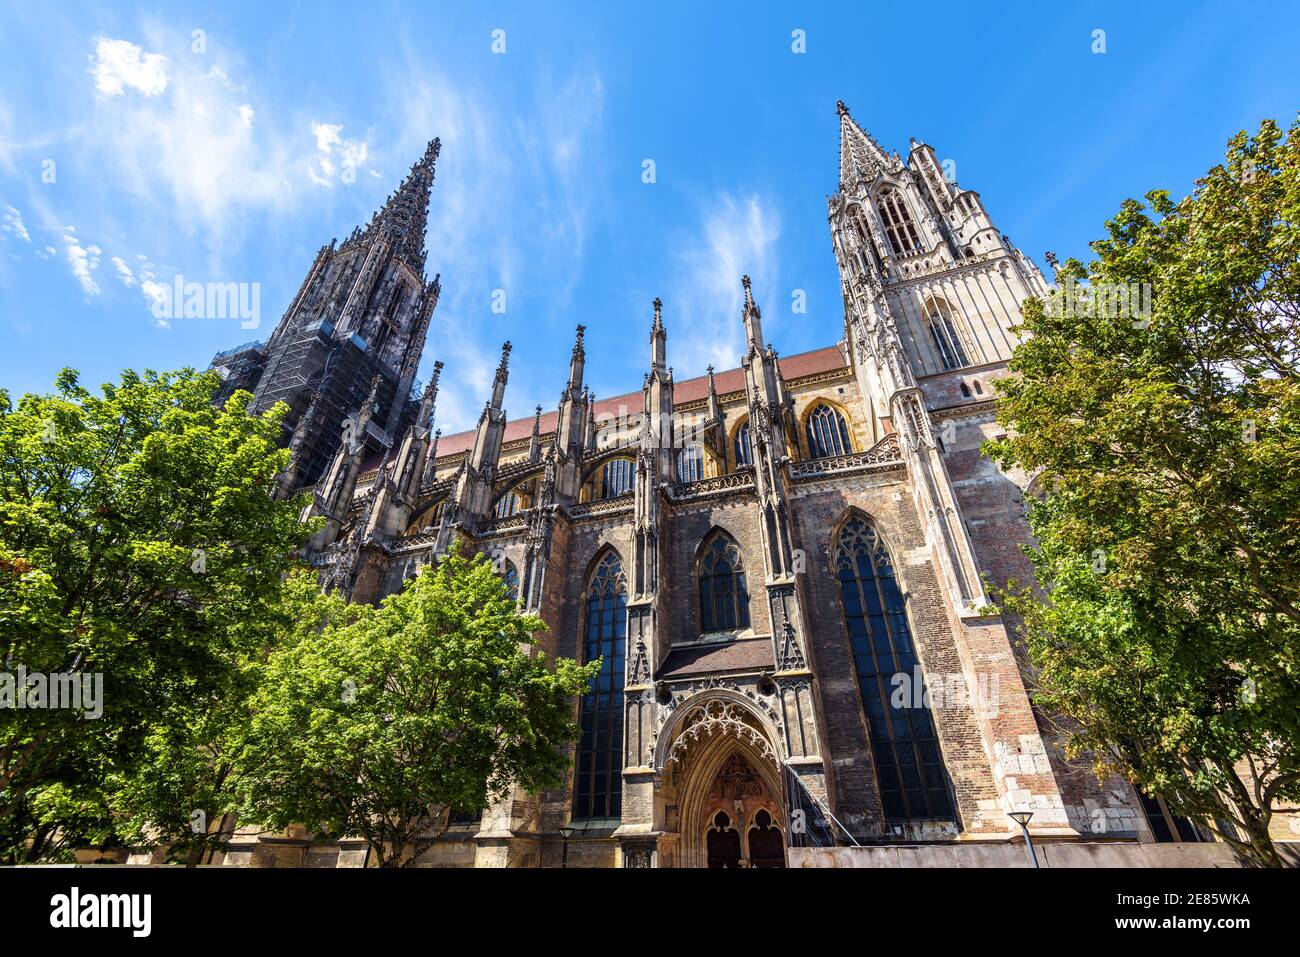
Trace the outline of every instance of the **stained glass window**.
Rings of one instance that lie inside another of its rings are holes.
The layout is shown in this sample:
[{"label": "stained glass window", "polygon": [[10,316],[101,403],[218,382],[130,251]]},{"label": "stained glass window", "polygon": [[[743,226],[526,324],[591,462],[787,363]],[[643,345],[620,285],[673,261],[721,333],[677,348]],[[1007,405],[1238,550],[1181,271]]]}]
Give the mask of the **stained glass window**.
[{"label": "stained glass window", "polygon": [[753,464],[752,444],[750,424],[747,419],[737,430],[734,441],[734,453],[737,466],[745,466]]},{"label": "stained glass window", "polygon": [[600,819],[619,818],[621,813],[623,697],[626,638],[626,582],[621,562],[615,553],[609,552],[598,562],[587,591],[585,628],[584,661],[602,660],[600,670],[591,680],[587,693],[581,699],[573,817],[577,819]]},{"label": "stained glass window", "polygon": [[605,465],[602,473],[601,492],[601,498],[613,498],[633,490],[635,479],[634,462],[630,459],[619,458],[611,461]]},{"label": "stained glass window", "polygon": [[677,482],[693,482],[701,480],[704,476],[703,449],[698,445],[688,445],[678,452],[676,462]]},{"label": "stained glass window", "polygon": [[[857,516],[846,523],[839,536],[835,552],[835,566],[840,585],[843,614],[851,643],[885,816],[892,821],[954,819],[954,802],[938,741],[933,717],[922,688],[911,688],[912,682],[925,682],[913,645],[902,595],[890,558],[874,527]],[[893,707],[896,674],[905,676],[901,707]]]},{"label": "stained glass window", "polygon": [[719,530],[707,541],[700,558],[698,575],[701,615],[701,628],[703,633],[739,630],[750,626],[749,597],[741,553],[734,539]]},{"label": "stained glass window", "polygon": [[815,458],[845,454],[852,451],[847,425],[842,414],[830,405],[823,402],[817,405],[808,416],[806,422],[806,431],[810,456]]}]

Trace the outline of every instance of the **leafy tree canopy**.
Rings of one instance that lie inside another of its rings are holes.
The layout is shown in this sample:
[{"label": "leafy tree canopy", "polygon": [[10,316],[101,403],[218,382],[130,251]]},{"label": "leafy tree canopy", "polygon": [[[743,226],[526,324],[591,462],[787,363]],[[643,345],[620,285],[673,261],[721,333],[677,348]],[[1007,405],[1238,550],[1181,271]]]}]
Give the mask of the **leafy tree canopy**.
[{"label": "leafy tree canopy", "polygon": [[453,552],[375,607],[345,606],[335,598],[316,594],[312,581],[298,582],[297,640],[272,654],[251,707],[253,718],[238,760],[244,817],[277,828],[298,823],[321,835],[365,837],[381,866],[401,866],[414,860],[412,844],[419,834],[443,827],[451,809],[480,809],[515,785],[530,791],[560,784],[567,761],[563,748],[574,736],[572,698],[582,693],[599,661],[583,667],[561,658],[552,669],[537,651],[534,635],[545,627],[540,618],[518,614],[504,582],[481,555],[472,560]]},{"label": "leafy tree canopy", "polygon": [[[282,579],[310,528],[298,523],[300,503],[273,500],[269,492],[288,455],[277,448],[283,405],[256,417],[247,414],[248,392],[237,393],[221,408],[212,405],[218,377],[187,370],[168,374],[127,372],[96,395],[82,387],[71,369],[60,374],[53,395],[25,395],[15,403],[0,389],[0,646],[4,673],[78,674],[91,691],[102,680],[98,717],[82,708],[0,707],[0,860],[48,860],[62,849],[107,840],[121,821],[113,812],[118,788],[168,753],[188,753],[197,727],[236,700],[248,662],[274,639]],[[146,820],[188,821],[194,798],[174,792],[168,805],[140,809]]]},{"label": "leafy tree canopy", "polygon": [[1045,302],[1029,299],[1010,377],[1000,384],[999,417],[1010,437],[986,445],[996,460],[1036,475],[1045,497],[1029,509],[1037,546],[1031,554],[1045,595],[1022,591],[1003,596],[1006,608],[1022,618],[1037,676],[1037,702],[1067,719],[1073,751],[1094,753],[1101,770],[1119,770],[1184,813],[1200,815],[1256,863],[1277,864],[1267,822],[1280,803],[1300,799],[1300,384],[1300,123],[1286,133],[1265,121],[1256,136],[1234,136],[1225,157],[1178,203],[1161,189],[1122,204],[1088,265],[1070,259],[1058,270],[1059,289]]}]

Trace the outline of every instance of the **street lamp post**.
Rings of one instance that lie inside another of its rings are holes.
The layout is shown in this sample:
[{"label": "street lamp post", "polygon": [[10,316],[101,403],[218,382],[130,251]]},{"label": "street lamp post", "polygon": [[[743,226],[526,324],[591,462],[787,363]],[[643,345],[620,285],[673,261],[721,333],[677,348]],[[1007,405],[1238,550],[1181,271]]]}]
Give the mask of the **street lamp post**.
[{"label": "street lamp post", "polygon": [[1008,816],[1020,825],[1026,844],[1027,853],[1034,868],[1039,868],[1040,866],[1035,853],[1027,826],[1033,815],[1032,811],[1024,810],[1019,811],[1008,812]]},{"label": "street lamp post", "polygon": [[567,863],[568,843],[569,839],[576,830],[576,829],[567,824],[558,829],[563,839],[562,868],[567,868]]}]

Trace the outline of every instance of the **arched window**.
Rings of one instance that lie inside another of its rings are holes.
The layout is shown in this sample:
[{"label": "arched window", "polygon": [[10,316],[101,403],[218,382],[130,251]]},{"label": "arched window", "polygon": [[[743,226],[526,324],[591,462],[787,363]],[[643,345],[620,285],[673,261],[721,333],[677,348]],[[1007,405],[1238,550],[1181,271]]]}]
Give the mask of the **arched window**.
[{"label": "arched window", "polygon": [[512,599],[517,600],[519,595],[519,574],[515,565],[510,561],[506,559],[502,577],[507,589],[509,595]]},{"label": "arched window", "polygon": [[[934,721],[924,693],[924,677],[913,647],[903,599],[888,553],[872,524],[854,516],[841,530],[835,550],[835,565],[840,587],[843,613],[854,655],[860,691],[867,721],[885,816],[893,821],[954,819],[954,803],[938,742]],[[894,676],[903,676],[901,686]],[[895,695],[900,686],[905,693]]]},{"label": "arched window", "polygon": [[817,404],[806,419],[806,429],[809,452],[812,458],[846,454],[852,451],[847,425],[841,413],[829,404],[823,402]]},{"label": "arched window", "polygon": [[611,498],[625,494],[634,488],[635,478],[635,468],[634,463],[631,459],[619,458],[610,461],[603,467],[600,485],[601,498]]},{"label": "arched window", "polygon": [[919,251],[921,247],[919,236],[904,199],[896,190],[886,189],[879,193],[877,204],[894,255],[900,256]]},{"label": "arched window", "polygon": [[948,305],[943,300],[937,299],[927,304],[925,311],[926,322],[931,338],[944,369],[949,370],[970,364],[968,357],[957,331]]},{"label": "arched window", "polygon": [[702,447],[696,443],[685,447],[678,451],[676,459],[676,478],[678,482],[695,482],[704,478],[704,460]]},{"label": "arched window", "polygon": [[426,530],[435,528],[440,524],[446,499],[444,498],[410,523],[407,529],[407,534],[412,535],[422,533]]},{"label": "arched window", "polygon": [[611,552],[601,559],[592,576],[587,593],[585,629],[584,662],[602,659],[599,673],[591,679],[587,693],[581,699],[580,728],[573,815],[575,819],[611,819],[620,817],[621,807],[623,699],[626,635],[626,613],[627,591],[623,568],[617,555]]},{"label": "arched window", "polygon": [[753,465],[752,441],[750,423],[747,419],[738,429],[734,438],[734,452],[737,467]]},{"label": "arched window", "polygon": [[715,632],[734,631],[750,627],[749,597],[741,553],[733,538],[718,530],[707,540],[701,554],[698,573],[702,632],[706,634]]},{"label": "arched window", "polygon": [[495,517],[501,519],[509,517],[515,514],[522,506],[521,497],[516,491],[512,489],[498,499],[495,510]]}]

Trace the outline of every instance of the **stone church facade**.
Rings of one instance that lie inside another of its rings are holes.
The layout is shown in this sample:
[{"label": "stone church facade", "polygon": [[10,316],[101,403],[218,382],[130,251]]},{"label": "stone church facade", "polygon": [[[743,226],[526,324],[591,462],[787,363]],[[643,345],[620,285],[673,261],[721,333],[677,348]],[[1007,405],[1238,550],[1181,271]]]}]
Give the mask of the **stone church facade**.
[{"label": "stone church facade", "polygon": [[[249,388],[261,409],[280,399],[291,405],[284,438],[295,454],[279,494],[308,490],[325,526],[306,550],[327,588],[376,603],[457,542],[492,559],[525,610],[545,619],[544,653],[605,663],[573,714],[580,728],[568,782],[545,793],[514,793],[488,809],[459,812],[418,851],[427,866],[781,866],[828,846],[977,848],[1016,842],[1021,832],[1007,812],[1028,809],[1036,842],[1196,840],[1198,832],[1116,779],[1099,785],[1087,769],[1069,764],[1027,694],[1011,626],[988,609],[987,582],[1027,581],[1026,476],[1001,472],[978,448],[1000,432],[993,413],[994,381],[1006,374],[1022,300],[1047,292],[1041,271],[996,228],[978,193],[951,183],[930,146],[913,141],[906,157],[885,151],[839,104],[839,184],[827,211],[844,304],[843,339],[815,351],[781,357],[764,336],[761,306],[742,277],[745,351],[735,368],[678,380],[668,363],[671,310],[656,300],[645,312],[646,373],[639,389],[598,401],[584,382],[586,329],[579,325],[556,410],[512,420],[505,413],[511,344],[506,343],[476,430],[447,436],[434,430],[440,363],[423,389],[413,380],[441,281],[425,279],[424,219],[438,151],[436,140],[369,225],[322,249],[271,340],[222,353],[214,361],[230,389]],[[318,845],[299,832],[264,836],[242,829],[227,864],[360,865],[365,849],[357,843]]]}]

